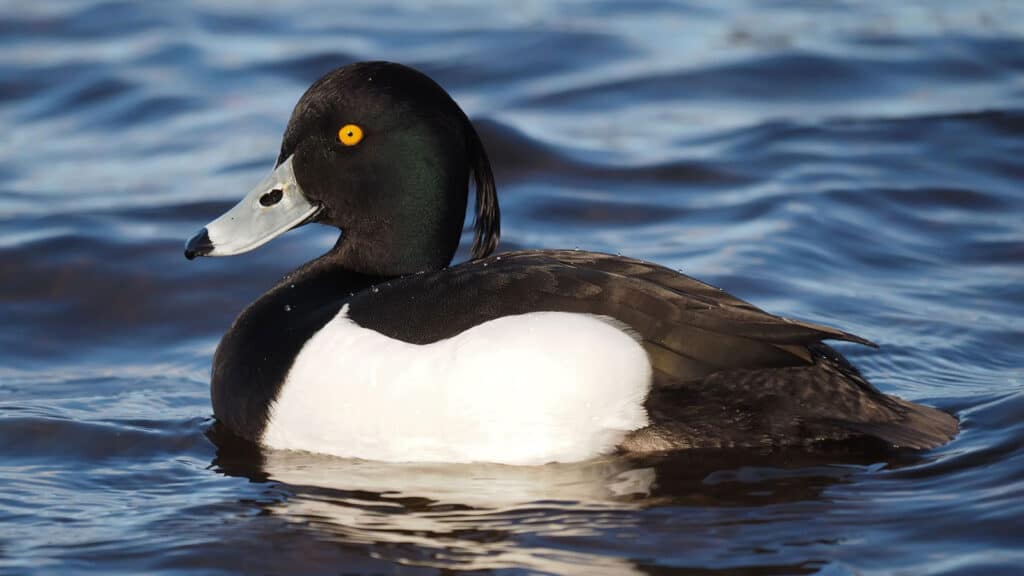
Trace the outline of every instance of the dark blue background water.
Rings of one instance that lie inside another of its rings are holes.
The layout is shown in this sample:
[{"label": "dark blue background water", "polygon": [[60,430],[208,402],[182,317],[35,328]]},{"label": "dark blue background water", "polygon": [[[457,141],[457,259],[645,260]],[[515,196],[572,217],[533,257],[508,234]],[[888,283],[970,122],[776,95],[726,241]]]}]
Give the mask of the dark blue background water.
[{"label": "dark blue background water", "polygon": [[[1017,2],[710,2],[523,2],[509,3],[306,3],[272,8],[259,2],[3,2],[0,12],[0,572],[432,573],[441,568],[598,573],[1019,573],[1024,555],[1024,4]],[[213,347],[236,313],[284,273],[334,242],[328,230],[306,227],[246,256],[188,263],[181,256],[184,239],[239,198],[271,167],[292,105],[310,82],[334,66],[361,59],[393,59],[419,67],[447,86],[478,124],[495,165],[505,218],[503,247],[576,247],[629,254],[682,269],[777,313],[837,325],[881,343],[881,350],[841,347],[881,389],[957,412],[964,432],[947,447],[916,456],[696,453],[638,462],[612,459],[567,467],[395,466],[282,453],[220,455],[203,433],[211,425],[207,375]]]}]

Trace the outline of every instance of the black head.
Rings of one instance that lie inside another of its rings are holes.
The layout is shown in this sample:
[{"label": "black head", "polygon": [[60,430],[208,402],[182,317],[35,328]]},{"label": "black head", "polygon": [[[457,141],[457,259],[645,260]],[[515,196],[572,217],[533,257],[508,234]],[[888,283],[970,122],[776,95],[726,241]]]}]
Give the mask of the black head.
[{"label": "black head", "polygon": [[[465,216],[470,176],[475,180],[477,209],[472,257],[481,258],[493,251],[499,239],[500,217],[491,167],[478,135],[462,110],[438,84],[416,70],[394,63],[372,62],[349,65],[332,71],[315,82],[298,101],[287,126],[274,173],[233,210],[207,227],[209,233],[192,255],[223,255],[250,250],[293,226],[312,220],[340,228],[343,234],[331,254],[345,268],[368,274],[391,276],[447,266],[458,245]],[[239,231],[238,221],[243,203],[246,210],[267,213],[267,224],[251,225],[242,235],[263,234],[267,239],[226,239]],[[218,245],[233,243],[233,247],[218,251]]]}]

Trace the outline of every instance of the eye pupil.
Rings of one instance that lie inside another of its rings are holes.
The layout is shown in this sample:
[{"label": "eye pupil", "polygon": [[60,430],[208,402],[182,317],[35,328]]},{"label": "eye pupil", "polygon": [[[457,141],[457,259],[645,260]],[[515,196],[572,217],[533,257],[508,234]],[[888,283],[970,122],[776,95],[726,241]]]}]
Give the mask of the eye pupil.
[{"label": "eye pupil", "polygon": [[259,201],[262,206],[267,207],[271,206],[277,203],[282,199],[283,195],[283,191],[280,189],[275,189],[271,191],[264,194],[260,197]]}]

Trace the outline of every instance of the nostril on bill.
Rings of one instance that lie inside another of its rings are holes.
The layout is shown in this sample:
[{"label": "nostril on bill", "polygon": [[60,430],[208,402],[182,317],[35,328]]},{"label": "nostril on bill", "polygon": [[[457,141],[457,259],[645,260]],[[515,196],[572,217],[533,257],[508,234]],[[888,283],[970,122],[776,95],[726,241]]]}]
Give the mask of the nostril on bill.
[{"label": "nostril on bill", "polygon": [[271,206],[277,203],[282,199],[283,193],[282,189],[274,189],[264,194],[260,197],[259,202],[262,206],[267,207]]}]

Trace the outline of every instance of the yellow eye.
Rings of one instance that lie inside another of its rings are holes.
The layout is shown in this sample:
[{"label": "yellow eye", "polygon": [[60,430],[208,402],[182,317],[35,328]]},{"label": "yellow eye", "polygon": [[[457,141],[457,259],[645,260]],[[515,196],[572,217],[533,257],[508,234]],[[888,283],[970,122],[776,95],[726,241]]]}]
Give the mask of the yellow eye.
[{"label": "yellow eye", "polygon": [[346,146],[353,146],[359,143],[363,137],[363,131],[358,125],[352,124],[346,124],[339,129],[338,136],[339,141]]}]

